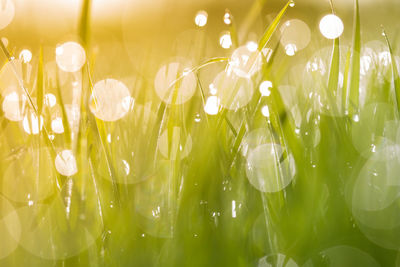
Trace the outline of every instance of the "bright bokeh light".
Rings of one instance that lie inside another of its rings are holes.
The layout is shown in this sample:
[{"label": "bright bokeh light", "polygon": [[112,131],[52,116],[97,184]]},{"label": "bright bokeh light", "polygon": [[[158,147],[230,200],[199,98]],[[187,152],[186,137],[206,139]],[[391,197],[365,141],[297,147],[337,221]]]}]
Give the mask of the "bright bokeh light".
[{"label": "bright bokeh light", "polygon": [[193,72],[188,71],[184,68],[183,64],[177,62],[173,62],[168,64],[161,67],[157,73],[155,79],[155,88],[156,92],[160,99],[169,104],[182,104],[190,99],[194,94],[196,89],[197,83],[196,77]]},{"label": "bright bokeh light", "polygon": [[8,119],[12,121],[19,121],[23,120],[24,111],[27,103],[26,102],[26,97],[23,95],[21,95],[14,91],[7,95],[6,96],[3,101],[2,107],[4,114],[4,116]]},{"label": "bright bokeh light", "polygon": [[115,121],[120,119],[125,116],[130,109],[131,105],[131,98],[129,90],[124,83],[114,79],[106,79],[98,82],[94,85],[90,105],[90,109],[95,116],[100,119],[104,121]]},{"label": "bright bokeh light", "polygon": [[[248,78],[252,76],[261,68],[262,62],[262,57],[261,53],[257,49],[254,51],[250,50],[247,45],[238,48],[234,51],[229,62],[229,66],[233,71],[237,75],[241,77]],[[253,48],[255,47],[250,47]]]},{"label": "bright bokeh light", "polygon": [[228,72],[222,71],[216,77],[213,82],[214,87],[217,89],[217,95],[220,101],[221,106],[228,109],[232,110],[236,110],[243,107],[249,103],[254,93],[254,88],[252,83],[250,79],[239,76],[232,72]]},{"label": "bright bokeh light", "polygon": [[293,156],[289,156],[282,162],[279,160],[283,154],[283,150],[280,145],[271,143],[263,144],[248,152],[246,173],[250,183],[258,190],[262,192],[276,192],[281,190],[287,186],[291,181],[295,172]]},{"label": "bright bokeh light", "polygon": [[230,25],[232,22],[232,16],[230,12],[228,11],[226,11],[224,15],[223,20],[226,25]]},{"label": "bright bokeh light", "polygon": [[[168,129],[165,130],[161,135],[158,140],[158,148],[162,156],[168,159],[174,160],[177,159],[178,153],[179,151],[180,159],[187,157],[191,151],[192,147],[192,139],[190,135],[186,136],[180,127],[173,127],[173,129],[170,138],[168,138]],[[171,141],[170,146],[168,140],[170,139]]]},{"label": "bright bokeh light", "polygon": [[268,118],[270,116],[269,109],[267,105],[266,105],[262,107],[261,111],[263,116]]},{"label": "bright bokeh light", "polygon": [[40,123],[38,116],[32,111],[28,111],[28,112],[24,117],[22,122],[24,131],[29,134],[37,135],[42,129],[43,127],[43,118],[44,117],[40,116]]},{"label": "bright bokeh light", "polygon": [[343,22],[342,21],[338,16],[331,14],[324,16],[321,20],[319,26],[321,34],[328,39],[335,39],[341,36],[343,32],[344,28]]},{"label": "bright bokeh light", "polygon": [[75,157],[72,151],[70,150],[63,150],[57,154],[55,161],[55,165],[56,169],[61,175],[66,176],[71,176],[77,173],[77,165]]},{"label": "bright bokeh light", "polygon": [[195,17],[195,24],[200,27],[204,27],[207,23],[208,15],[206,11],[202,10],[200,11],[198,11]]},{"label": "bright bokeh light", "polygon": [[296,45],[292,44],[289,44],[285,46],[285,51],[286,55],[290,56],[294,56],[296,54],[297,50],[297,49]]},{"label": "bright bokeh light", "polygon": [[220,37],[219,42],[222,48],[227,49],[229,49],[232,45],[232,41],[231,36],[229,32],[223,32],[223,33]]},{"label": "bright bokeh light", "polygon": [[281,35],[280,42],[285,49],[286,55],[293,56],[297,52],[307,47],[310,42],[311,38],[311,32],[308,26],[304,21],[297,19],[292,19],[285,22],[280,28]]},{"label": "bright bokeh light", "polygon": [[52,131],[58,134],[60,134],[64,132],[64,129],[62,119],[61,117],[57,117],[53,119],[51,123],[51,127]]},{"label": "bright bokeh light", "polygon": [[53,107],[55,106],[57,101],[56,102],[56,98],[55,95],[51,94],[52,93],[47,93],[44,98],[44,100],[45,104],[49,107]]},{"label": "bright bokeh light", "polygon": [[247,49],[251,52],[253,52],[257,51],[258,45],[257,43],[253,41],[250,41],[246,43],[246,45]]},{"label": "bright bokeh light", "polygon": [[11,0],[3,0],[0,4],[0,30],[6,28],[12,21],[15,15],[15,6],[13,1]]},{"label": "bright bokeh light", "polygon": [[30,50],[26,49],[25,49],[21,51],[19,55],[19,58],[23,60],[24,63],[27,63],[31,61],[32,59],[32,54]]},{"label": "bright bokeh light", "polygon": [[75,42],[67,42],[63,44],[56,47],[56,63],[60,69],[66,72],[76,72],[80,70],[86,62],[86,54],[84,48],[79,44]]},{"label": "bright bokeh light", "polygon": [[17,214],[13,206],[10,201],[9,201],[4,197],[0,195],[0,204],[2,208],[1,210],[0,225],[0,234],[2,238],[2,243],[0,253],[0,259],[6,258],[8,256],[18,247],[18,242],[20,239],[21,230],[20,227],[20,222]]},{"label": "bright bokeh light", "polygon": [[269,96],[271,93],[270,89],[271,89],[273,85],[272,82],[267,80],[268,81],[264,81],[260,84],[259,89],[260,92],[262,96]]},{"label": "bright bokeh light", "polygon": [[220,101],[217,96],[211,96],[207,98],[206,103],[204,107],[204,111],[208,114],[210,115],[214,115],[218,114],[219,110]]}]

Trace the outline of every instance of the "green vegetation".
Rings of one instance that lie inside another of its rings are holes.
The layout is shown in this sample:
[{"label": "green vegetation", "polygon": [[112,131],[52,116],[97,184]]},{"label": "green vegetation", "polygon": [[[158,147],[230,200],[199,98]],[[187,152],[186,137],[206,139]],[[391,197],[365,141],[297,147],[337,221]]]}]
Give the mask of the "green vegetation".
[{"label": "green vegetation", "polygon": [[[382,266],[397,266],[400,243],[400,177],[400,133],[399,108],[400,94],[399,61],[387,35],[379,36],[386,46],[362,47],[360,10],[355,0],[353,42],[350,49],[339,44],[339,38],[332,40],[332,46],[318,51],[296,67],[280,48],[279,31],[288,9],[295,8],[292,1],[287,2],[256,43],[257,49],[238,53],[236,23],[231,23],[234,50],[233,57],[199,58],[197,65],[171,64],[157,74],[154,83],[138,79],[124,82],[129,88],[140,86],[140,90],[129,90],[131,97],[126,98],[123,84],[109,78],[102,84],[94,80],[96,56],[90,40],[91,0],[84,0],[80,17],[79,36],[86,53],[85,64],[77,71],[69,71],[79,60],[68,66],[61,57],[68,47],[57,51],[57,64],[49,65],[42,49],[30,63],[15,59],[16,55],[1,41],[1,48],[8,61],[0,75],[2,111],[0,122],[1,223],[0,266]],[[247,31],[266,1],[256,1],[245,21]],[[19,97],[10,112],[4,103],[11,98],[7,92],[15,92]],[[216,93],[209,92],[210,69],[213,77],[222,74],[212,83],[217,89]],[[210,98],[214,95],[220,102],[215,111]],[[28,66],[33,66],[32,79],[26,79]],[[48,93],[54,94],[57,104],[51,105]],[[258,88],[268,80],[268,93]],[[119,97],[120,103],[113,103]]]}]

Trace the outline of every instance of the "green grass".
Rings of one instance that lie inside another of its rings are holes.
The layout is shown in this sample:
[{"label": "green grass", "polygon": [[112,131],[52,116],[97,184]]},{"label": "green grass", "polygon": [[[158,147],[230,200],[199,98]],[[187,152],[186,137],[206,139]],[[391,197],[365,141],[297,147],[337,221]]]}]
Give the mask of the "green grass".
[{"label": "green grass", "polygon": [[[356,0],[354,11],[353,42],[345,57],[338,39],[333,40],[329,57],[324,59],[327,73],[307,72],[300,76],[291,68],[293,61],[285,55],[274,37],[292,3],[287,2],[258,39],[258,52],[267,47],[273,48],[271,59],[262,58],[262,66],[251,78],[255,93],[248,104],[237,110],[221,108],[217,115],[208,115],[203,110],[208,94],[206,78],[208,68],[227,69],[229,56],[201,59],[200,63],[189,70],[196,76],[196,93],[187,103],[177,105],[179,87],[186,75],[179,73],[169,89],[173,92],[172,103],[167,105],[155,96],[153,82],[143,83],[139,90],[130,90],[135,103],[126,116],[115,122],[105,122],[94,116],[90,109],[94,82],[95,57],[92,53],[90,38],[91,0],[82,3],[78,34],[87,54],[87,60],[82,70],[82,91],[78,100],[80,113],[78,131],[69,125],[64,91],[70,89],[57,74],[54,82],[45,69],[44,54],[41,48],[35,66],[35,85],[33,90],[27,90],[24,79],[16,72],[21,89],[27,95],[27,110],[44,117],[44,125],[39,135],[27,135],[19,123],[10,121],[1,114],[0,153],[1,192],[2,232],[6,241],[0,247],[0,266],[293,266],[289,258],[300,266],[396,266],[400,247],[398,209],[398,145],[400,80],[394,52],[386,34],[383,39],[387,44],[391,62],[389,67],[373,61],[368,75],[362,76],[366,81],[364,101],[360,101],[360,80],[362,48],[360,11]],[[272,159],[263,163],[261,175],[270,174],[269,179],[273,185],[284,188],[275,192],[264,192],[250,179],[256,168],[247,162],[255,148],[266,143],[272,144],[272,154],[259,155],[258,159]],[[59,174],[54,167],[56,156],[62,149],[71,149],[76,157],[78,172],[70,177]],[[56,95],[62,118],[64,134],[52,134],[50,122],[53,110],[45,104],[44,95],[50,91]],[[175,144],[175,127],[180,129],[182,147],[191,137],[192,145],[189,155],[169,149],[167,155],[161,153],[159,138],[166,131],[168,148]],[[266,1],[257,1],[250,10],[242,28],[234,23],[229,26],[237,43],[237,29],[249,31]],[[273,83],[270,96],[262,96],[257,89],[264,79]],[[13,62],[13,53],[0,43],[7,60]],[[257,51],[250,58],[250,69],[257,63]],[[291,80],[292,91],[286,93],[282,88]],[[262,116],[261,108],[268,105],[269,117]],[[263,134],[250,135],[260,128]],[[292,179],[285,188],[284,183],[288,177]],[[310,89],[304,81],[313,81]],[[32,152],[32,158],[24,158]],[[385,180],[376,180],[373,175]]]}]

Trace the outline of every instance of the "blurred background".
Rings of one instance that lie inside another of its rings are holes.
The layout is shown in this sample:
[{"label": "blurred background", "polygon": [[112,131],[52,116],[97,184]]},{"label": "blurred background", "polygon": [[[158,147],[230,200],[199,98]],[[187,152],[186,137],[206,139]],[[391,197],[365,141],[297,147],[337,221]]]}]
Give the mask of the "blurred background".
[{"label": "blurred background", "polygon": [[[103,64],[100,75],[110,75],[123,72],[132,73],[132,71],[143,72],[144,64],[149,64],[145,68],[153,73],[166,60],[175,56],[185,57],[194,52],[191,42],[200,42],[206,47],[201,58],[229,55],[232,51],[221,48],[219,41],[221,33],[229,29],[223,20],[226,9],[230,10],[238,27],[239,43],[243,44],[250,40],[258,40],[270,21],[286,2],[282,0],[222,0],[218,1],[152,0],[145,1],[133,0],[92,0],[91,43],[97,54],[97,63]],[[80,0],[15,0],[15,16],[11,23],[1,31],[1,36],[9,39],[11,48],[15,47],[17,51],[24,49],[28,49],[35,53],[40,43],[49,48],[44,58],[54,56],[53,48],[59,43],[76,38],[81,4]],[[400,12],[400,0],[360,0],[360,6],[362,26],[362,41],[365,42],[376,39],[380,40],[381,24],[385,27],[390,37],[395,37],[399,28],[395,22]],[[330,11],[329,0],[296,0],[296,8],[289,9],[284,19],[299,19],[305,21],[312,32],[310,45],[302,53],[312,52],[315,46],[320,48],[332,42],[323,38],[318,30],[319,20]],[[333,2],[338,16],[342,18],[345,26],[341,44],[351,43],[352,30],[353,1],[345,0],[337,0]],[[194,19],[199,9],[208,12],[207,24],[200,28],[195,25]],[[249,19],[247,14],[255,4],[261,6],[255,19]],[[114,67],[110,70],[103,63],[116,60],[121,69],[115,69],[115,64],[107,64]]]}]

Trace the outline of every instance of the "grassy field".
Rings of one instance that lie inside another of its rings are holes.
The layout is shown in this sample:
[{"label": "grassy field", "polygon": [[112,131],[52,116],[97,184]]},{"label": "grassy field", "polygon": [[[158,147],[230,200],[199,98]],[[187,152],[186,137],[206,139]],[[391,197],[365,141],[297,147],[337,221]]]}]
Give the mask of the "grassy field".
[{"label": "grassy field", "polygon": [[[338,36],[331,38],[329,47],[317,47],[309,55],[300,51],[310,40],[325,37],[299,22],[287,22],[286,12],[297,7],[294,1],[283,3],[281,9],[269,22],[261,36],[244,40],[266,1],[256,1],[240,26],[228,9],[224,17],[228,38],[228,56],[208,57],[207,37],[202,28],[207,22],[207,13],[198,13],[194,21],[197,27],[187,43],[178,44],[176,53],[168,62],[154,62],[149,54],[149,61],[137,67],[142,75],[131,74],[112,60],[112,50],[100,50],[91,37],[91,0],[83,0],[76,38],[50,49],[43,43],[38,51],[17,53],[10,40],[1,39],[0,46],[6,61],[0,73],[1,102],[0,129],[0,215],[0,266],[307,266],[396,266],[400,264],[398,253],[400,246],[400,87],[398,45],[383,29],[377,41],[363,43],[361,31],[363,23],[357,0],[354,4],[354,23],[343,27],[352,29],[352,41],[346,46]],[[290,28],[290,23],[303,27],[300,36],[294,37],[300,28]],[[111,62],[106,67],[98,62],[108,56]],[[110,77],[104,69],[121,70]],[[331,14],[336,11],[331,3]]]}]

